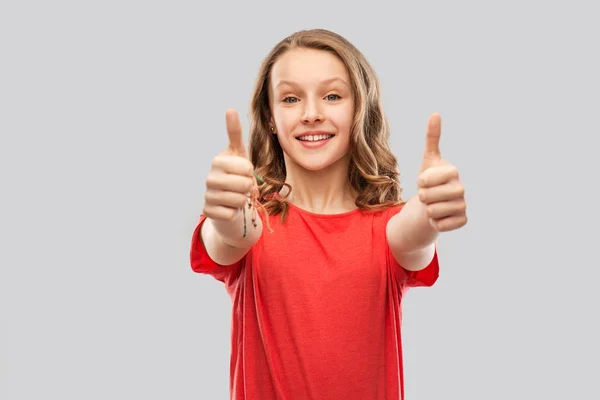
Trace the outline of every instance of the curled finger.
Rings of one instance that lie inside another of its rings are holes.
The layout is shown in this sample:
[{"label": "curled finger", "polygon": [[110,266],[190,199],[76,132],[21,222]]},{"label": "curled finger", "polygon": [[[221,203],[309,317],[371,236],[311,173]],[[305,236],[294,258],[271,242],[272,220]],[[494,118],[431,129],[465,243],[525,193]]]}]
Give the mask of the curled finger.
[{"label": "curled finger", "polygon": [[214,173],[209,175],[206,182],[207,190],[219,190],[235,192],[245,194],[249,192],[253,186],[254,182],[253,177],[222,173]]},{"label": "curled finger", "polygon": [[236,192],[220,190],[207,190],[205,194],[205,200],[207,204],[237,209],[244,207],[248,201],[248,196],[244,194]]}]

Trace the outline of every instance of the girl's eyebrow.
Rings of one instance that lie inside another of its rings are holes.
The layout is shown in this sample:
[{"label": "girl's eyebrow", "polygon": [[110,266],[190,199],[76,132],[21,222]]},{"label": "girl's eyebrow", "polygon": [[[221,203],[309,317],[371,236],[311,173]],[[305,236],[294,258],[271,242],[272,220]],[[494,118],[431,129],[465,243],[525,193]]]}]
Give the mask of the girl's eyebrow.
[{"label": "girl's eyebrow", "polygon": [[[350,86],[348,84],[343,78],[339,77],[334,77],[322,81],[321,80],[320,85],[327,85],[335,82],[339,82],[348,87]],[[285,85],[294,86],[298,86],[298,83],[288,80],[280,80],[275,86],[276,89],[280,86]]]}]

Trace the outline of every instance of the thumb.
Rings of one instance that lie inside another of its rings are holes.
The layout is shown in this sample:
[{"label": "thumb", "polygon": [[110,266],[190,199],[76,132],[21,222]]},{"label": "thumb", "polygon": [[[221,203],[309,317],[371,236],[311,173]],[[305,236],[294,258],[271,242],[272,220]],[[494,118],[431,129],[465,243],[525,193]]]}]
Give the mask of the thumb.
[{"label": "thumb", "polygon": [[437,113],[433,113],[429,119],[426,134],[425,149],[423,157],[423,169],[427,168],[433,163],[441,160],[441,154],[440,150],[439,145],[441,134],[441,116]]},{"label": "thumb", "polygon": [[246,149],[243,140],[242,131],[242,127],[240,119],[237,111],[233,109],[229,109],[226,113],[226,124],[229,141],[228,150],[234,154],[239,156],[246,157]]}]

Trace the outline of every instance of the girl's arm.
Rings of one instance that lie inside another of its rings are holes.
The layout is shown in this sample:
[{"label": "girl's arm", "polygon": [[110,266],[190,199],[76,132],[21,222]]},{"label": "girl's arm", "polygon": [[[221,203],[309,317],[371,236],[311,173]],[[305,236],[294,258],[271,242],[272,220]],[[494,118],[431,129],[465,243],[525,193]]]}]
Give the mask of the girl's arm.
[{"label": "girl's arm", "polygon": [[[252,177],[253,173],[253,166],[247,157],[245,146],[243,142],[241,122],[236,110],[228,110],[226,114],[227,131],[229,139],[229,145],[226,151],[213,158],[211,170],[206,180],[207,189],[203,214],[207,217],[201,226],[200,239],[210,258],[216,263],[222,265],[231,265],[241,260],[258,240],[262,233],[262,221],[259,214],[247,208],[247,201],[254,203],[256,191],[255,182]],[[255,215],[257,221],[251,221]],[[245,198],[249,193],[250,199]]]},{"label": "girl's arm", "polygon": [[408,270],[416,271],[427,267],[432,260],[435,253],[435,242],[439,233],[459,229],[467,223],[464,187],[459,179],[458,169],[442,158],[439,147],[441,132],[441,117],[436,113],[431,116],[429,121],[426,136],[426,144],[418,181],[418,194],[407,201],[400,212],[389,220],[386,230],[387,239],[391,251],[398,263]]}]

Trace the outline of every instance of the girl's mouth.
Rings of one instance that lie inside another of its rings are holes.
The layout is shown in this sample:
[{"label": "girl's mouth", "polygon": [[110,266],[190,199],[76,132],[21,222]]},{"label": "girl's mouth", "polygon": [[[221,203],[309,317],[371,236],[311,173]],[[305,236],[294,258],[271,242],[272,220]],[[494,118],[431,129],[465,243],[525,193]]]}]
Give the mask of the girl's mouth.
[{"label": "girl's mouth", "polygon": [[313,135],[304,135],[296,138],[304,147],[309,148],[318,148],[324,146],[332,140],[335,135],[331,134],[317,134]]},{"label": "girl's mouth", "polygon": [[329,134],[319,134],[315,135],[305,135],[297,138],[298,140],[308,142],[314,142],[327,140],[333,137],[335,135]]}]

